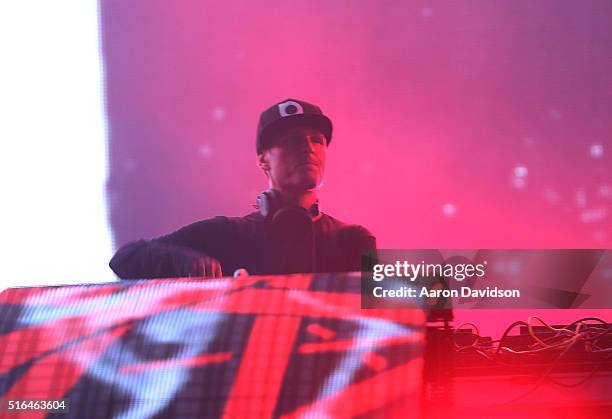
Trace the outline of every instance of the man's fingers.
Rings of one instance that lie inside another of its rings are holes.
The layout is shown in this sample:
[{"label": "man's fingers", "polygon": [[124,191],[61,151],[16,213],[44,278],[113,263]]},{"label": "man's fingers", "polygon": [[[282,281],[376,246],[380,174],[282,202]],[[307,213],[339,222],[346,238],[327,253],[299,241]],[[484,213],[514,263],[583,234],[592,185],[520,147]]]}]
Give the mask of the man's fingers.
[{"label": "man's fingers", "polygon": [[186,252],[187,253],[174,253],[169,255],[172,259],[174,270],[177,275],[187,277],[214,278],[219,278],[223,276],[220,262],[214,258]]},{"label": "man's fingers", "polygon": [[180,266],[180,270],[182,275],[189,277],[197,277],[201,275],[202,268],[197,260],[183,260]]},{"label": "man's fingers", "polygon": [[204,256],[204,261],[203,265],[204,265],[205,272],[203,276],[206,278],[211,278],[213,273],[212,266],[210,259],[211,258],[205,257]]},{"label": "man's fingers", "polygon": [[205,257],[205,264],[204,262],[206,272],[204,276],[207,278],[220,278],[223,276],[220,262],[216,259],[211,257]]},{"label": "man's fingers", "polygon": [[222,278],[223,276],[221,264],[217,261],[215,259],[214,268],[215,275],[214,277],[218,278]]},{"label": "man's fingers", "polygon": [[218,278],[222,277],[222,274],[220,262],[214,258],[210,257],[206,257],[205,259],[206,261],[205,266],[206,264],[206,277],[209,278]]}]

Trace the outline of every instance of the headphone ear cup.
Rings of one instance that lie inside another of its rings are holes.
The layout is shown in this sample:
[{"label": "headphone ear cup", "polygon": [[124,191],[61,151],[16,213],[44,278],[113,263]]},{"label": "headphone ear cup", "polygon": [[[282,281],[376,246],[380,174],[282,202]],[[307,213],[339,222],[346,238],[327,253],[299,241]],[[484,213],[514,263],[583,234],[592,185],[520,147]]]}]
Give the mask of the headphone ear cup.
[{"label": "headphone ear cup", "polygon": [[279,195],[277,191],[273,189],[268,189],[260,194],[257,198],[257,205],[261,214],[266,218],[271,218],[278,210],[281,205],[280,204]]},{"label": "headphone ear cup", "polygon": [[256,203],[258,209],[264,218],[267,217],[268,213],[268,207],[265,192],[262,192],[257,196]]}]

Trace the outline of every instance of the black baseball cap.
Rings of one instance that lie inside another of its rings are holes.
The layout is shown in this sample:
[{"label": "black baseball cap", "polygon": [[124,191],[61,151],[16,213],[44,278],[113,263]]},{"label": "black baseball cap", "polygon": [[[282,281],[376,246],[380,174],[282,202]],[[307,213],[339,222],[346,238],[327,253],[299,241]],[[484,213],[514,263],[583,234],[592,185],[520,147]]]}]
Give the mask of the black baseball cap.
[{"label": "black baseball cap", "polygon": [[263,112],[260,116],[257,131],[256,146],[256,150],[258,154],[274,145],[273,140],[275,135],[283,130],[297,126],[303,126],[318,128],[326,137],[328,147],[331,141],[333,125],[330,119],[324,115],[319,107],[313,104],[303,101],[295,99],[287,99],[274,105]]}]

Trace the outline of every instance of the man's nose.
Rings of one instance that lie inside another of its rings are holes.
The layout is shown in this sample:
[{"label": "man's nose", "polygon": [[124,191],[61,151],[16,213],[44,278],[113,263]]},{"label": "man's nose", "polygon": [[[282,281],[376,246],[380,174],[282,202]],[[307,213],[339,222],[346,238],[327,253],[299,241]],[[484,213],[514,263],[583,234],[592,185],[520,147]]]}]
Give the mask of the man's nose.
[{"label": "man's nose", "polygon": [[303,140],[301,143],[303,149],[306,150],[313,152],[315,149],[316,140],[311,136],[305,136]]}]

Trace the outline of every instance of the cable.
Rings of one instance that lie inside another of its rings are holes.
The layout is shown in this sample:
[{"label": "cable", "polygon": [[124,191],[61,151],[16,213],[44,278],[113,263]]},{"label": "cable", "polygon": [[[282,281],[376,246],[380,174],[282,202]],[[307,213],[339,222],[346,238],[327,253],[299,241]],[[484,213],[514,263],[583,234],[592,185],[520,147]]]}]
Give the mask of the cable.
[{"label": "cable", "polygon": [[[513,403],[529,395],[537,389],[548,379],[553,383],[565,387],[578,387],[593,377],[612,357],[612,347],[603,348],[599,346],[600,339],[612,331],[612,325],[602,319],[595,317],[587,317],[579,319],[561,328],[555,328],[538,316],[530,316],[526,322],[522,320],[516,321],[506,328],[499,340],[489,340],[484,347],[480,341],[481,337],[477,326],[473,323],[463,323],[454,331],[455,335],[463,326],[470,325],[474,330],[475,341],[470,345],[460,346],[455,344],[457,352],[472,350],[490,361],[507,366],[515,366],[496,358],[503,352],[508,354],[517,355],[534,354],[548,351],[561,352],[539,378],[534,386],[522,394],[502,404],[505,405]],[[550,376],[560,364],[564,358],[579,342],[583,342],[585,351],[591,353],[603,353],[608,354],[600,360],[587,376],[574,383],[566,383]],[[518,351],[504,345],[511,331],[518,326],[526,326],[529,335],[534,341],[527,350]],[[553,331],[554,335],[543,338],[536,333],[533,324],[535,320],[540,323],[548,330]],[[587,323],[594,321],[608,326],[604,328]],[[497,343],[497,347],[493,350],[493,343]]]},{"label": "cable", "polygon": [[498,345],[497,349],[494,353],[499,353],[501,350],[503,341],[508,335],[511,330],[515,327],[519,325],[529,325],[525,322],[520,320],[513,323],[505,330],[500,339]]},{"label": "cable", "polygon": [[531,325],[533,319],[537,320],[543,325],[550,330],[556,332],[556,336],[557,335],[562,332],[568,333],[574,336],[576,332],[569,330],[566,328],[558,329],[554,328],[544,321],[544,320],[537,316],[530,316],[527,322],[528,326],[528,330],[531,337],[538,342],[543,345],[548,346],[548,344],[543,341],[537,336],[533,330],[532,323]]},{"label": "cable", "polygon": [[565,387],[577,387],[583,384],[593,377],[594,377],[597,372],[601,369],[605,362],[612,358],[612,351],[595,366],[587,376],[578,381],[574,383],[565,383],[552,378],[552,377],[548,379],[555,384]]},{"label": "cable", "polygon": [[563,357],[578,341],[576,338],[573,343],[566,348],[557,358],[550,367],[539,379],[533,387],[524,393],[502,404],[505,405],[513,403],[527,396],[532,393],[541,386],[541,384],[545,381],[548,376],[560,362]]},{"label": "cable", "polygon": [[471,333],[472,336],[475,336],[475,340],[470,345],[460,346],[455,343],[455,348],[458,350],[463,350],[461,349],[476,347],[480,339],[480,333],[478,328],[474,323],[468,322],[466,322],[461,324],[454,330],[453,334],[455,335],[460,331],[463,326],[468,325],[472,327],[474,329],[475,333]]}]

